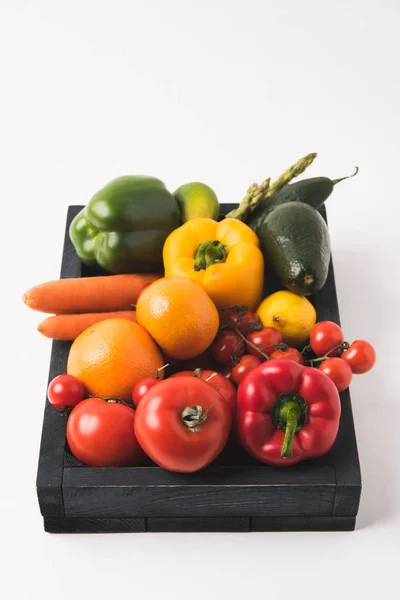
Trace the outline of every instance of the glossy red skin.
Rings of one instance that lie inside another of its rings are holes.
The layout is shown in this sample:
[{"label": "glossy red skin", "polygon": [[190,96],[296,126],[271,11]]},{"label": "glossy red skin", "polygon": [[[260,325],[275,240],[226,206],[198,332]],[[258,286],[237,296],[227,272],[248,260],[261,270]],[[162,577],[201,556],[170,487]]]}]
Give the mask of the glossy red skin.
[{"label": "glossy red skin", "polygon": [[242,356],[245,351],[244,343],[238,334],[230,330],[223,330],[215,339],[211,347],[211,352],[214,359],[221,365],[225,366],[234,364],[231,355],[233,354],[238,357]]},{"label": "glossy red skin", "polygon": [[281,333],[276,329],[272,327],[266,327],[261,330],[250,333],[247,338],[250,342],[262,350],[263,354],[261,353],[248,344],[246,345],[247,351],[251,354],[260,358],[264,361],[265,357],[262,355],[270,356],[275,350],[275,345],[282,343],[283,339]]},{"label": "glossy red skin", "polygon": [[134,430],[135,410],[125,405],[114,402],[108,402],[99,398],[87,398],[78,404],[72,411],[68,418],[66,432],[68,445],[74,457],[84,465],[92,467],[119,467],[139,464],[144,457],[143,452],[135,436]]},{"label": "glossy red skin", "polygon": [[[230,381],[222,374],[212,370],[201,370],[198,377],[209,385],[210,385],[220,393],[227,403],[232,413],[232,419],[234,419],[236,415],[237,401],[237,393],[235,387],[231,381]],[[194,371],[183,371],[174,374],[170,377],[194,377]]]},{"label": "glossy red skin", "polygon": [[340,326],[333,322],[329,321],[322,321],[316,323],[311,330],[310,335],[310,344],[316,355],[321,357],[329,354],[330,357],[337,355],[340,349],[332,350],[334,347],[340,344],[344,341],[344,335]]},{"label": "glossy red skin", "polygon": [[232,379],[235,384],[239,385],[245,376],[250,372],[261,364],[262,360],[252,355],[244,355],[236,365],[232,369]]},{"label": "glossy red skin", "polygon": [[336,386],[339,392],[343,391],[350,385],[352,378],[353,374],[350,366],[341,358],[336,357],[332,357],[322,362],[323,363],[319,366],[319,370],[326,374],[333,382]]},{"label": "glossy red skin", "polygon": [[84,399],[85,395],[85,390],[83,384],[74,376],[66,374],[61,374],[53,379],[49,384],[47,394],[49,401],[55,408],[61,410],[65,408],[72,408]]},{"label": "glossy red skin", "polygon": [[353,374],[362,374],[367,372],[372,369],[376,361],[376,354],[372,345],[368,342],[364,340],[355,340],[350,346],[340,357],[347,362],[351,368]]},{"label": "glossy red skin", "polygon": [[132,393],[132,401],[134,406],[137,407],[139,404],[142,398],[147,392],[150,388],[154,386],[159,380],[149,377],[150,378],[145,378],[137,382],[133,388]]},{"label": "glossy red skin", "polygon": [[302,355],[297,349],[289,347],[286,351],[279,350],[275,350],[270,356],[270,360],[282,360],[280,359],[288,360],[292,360],[300,364],[304,364],[304,360]]},{"label": "glossy red skin", "polygon": [[225,312],[225,321],[228,321],[233,326],[238,328],[241,333],[245,336],[255,331],[255,328],[260,328],[261,330],[262,325],[260,320],[255,312],[248,311],[242,314],[241,315],[239,311],[229,310]]},{"label": "glossy red skin", "polygon": [[[230,408],[220,393],[199,378],[192,377],[169,378],[159,383],[149,390],[140,403],[136,412],[135,423],[135,432],[138,440],[144,450],[149,457],[160,466],[168,470],[178,472],[193,472],[204,468],[216,458],[225,446],[230,432],[232,418]],[[188,406],[192,407],[199,404],[205,412],[208,407],[212,406],[206,420],[200,425],[198,432],[191,432],[181,419],[182,411]]]},{"label": "glossy red skin", "polygon": [[[236,422],[239,441],[247,451],[262,463],[278,466],[288,466],[304,460],[318,457],[329,451],[335,441],[338,430],[341,410],[339,395],[335,385],[327,376],[316,368],[306,367],[290,360],[270,360],[263,363],[245,377],[238,389],[238,414]],[[301,430],[294,435],[292,458],[282,458],[280,454],[284,438],[284,431],[276,427],[270,412],[277,398],[284,393],[299,393],[308,405],[308,413],[306,421]]]}]

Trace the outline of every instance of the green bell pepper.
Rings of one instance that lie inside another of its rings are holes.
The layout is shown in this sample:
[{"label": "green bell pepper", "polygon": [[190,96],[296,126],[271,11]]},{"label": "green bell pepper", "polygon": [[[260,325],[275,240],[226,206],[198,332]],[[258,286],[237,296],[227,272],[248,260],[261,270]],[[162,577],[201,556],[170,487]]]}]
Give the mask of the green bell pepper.
[{"label": "green bell pepper", "polygon": [[88,266],[98,265],[104,269],[113,273],[142,272],[156,272],[162,270],[162,251],[164,243],[169,234],[180,225],[179,209],[176,201],[159,179],[141,176],[125,176],[113,180],[94,195],[87,205],[72,221],[69,232],[71,240],[81,261]]}]

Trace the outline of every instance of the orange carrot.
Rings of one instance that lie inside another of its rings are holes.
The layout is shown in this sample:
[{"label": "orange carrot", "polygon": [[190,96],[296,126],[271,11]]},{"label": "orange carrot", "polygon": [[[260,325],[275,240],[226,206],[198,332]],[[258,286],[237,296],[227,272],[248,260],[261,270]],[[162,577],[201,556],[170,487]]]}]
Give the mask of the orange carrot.
[{"label": "orange carrot", "polygon": [[161,277],[156,274],[122,274],[118,275],[62,279],[48,282],[33,287],[25,293],[23,300],[28,307],[45,313],[60,314],[91,313],[96,312],[132,310],[132,305],[136,304],[139,294],[145,286]]},{"label": "orange carrot", "polygon": [[40,323],[37,330],[45,336],[53,339],[71,341],[75,339],[79,334],[92,325],[103,320],[113,318],[122,318],[137,321],[135,311],[119,311],[115,312],[90,313],[86,314],[66,314],[49,317]]}]

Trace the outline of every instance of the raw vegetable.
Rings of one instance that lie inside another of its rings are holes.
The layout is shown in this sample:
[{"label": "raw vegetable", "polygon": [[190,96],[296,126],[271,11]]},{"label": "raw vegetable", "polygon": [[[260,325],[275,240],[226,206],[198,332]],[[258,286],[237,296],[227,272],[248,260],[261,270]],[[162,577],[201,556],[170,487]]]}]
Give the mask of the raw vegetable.
[{"label": "raw vegetable", "polygon": [[279,360],[283,359],[287,360],[291,360],[300,364],[304,364],[304,360],[302,355],[297,349],[288,347],[286,350],[278,349],[274,350],[271,354],[270,357],[271,360]]},{"label": "raw vegetable", "polygon": [[355,374],[362,374],[372,369],[376,360],[376,354],[372,345],[368,342],[364,340],[355,340],[350,346],[340,357],[347,362],[351,368],[352,372]]},{"label": "raw vegetable", "polygon": [[243,356],[239,361],[232,369],[232,379],[235,384],[239,385],[246,375],[252,371],[262,363],[262,359],[257,357],[249,354]]},{"label": "raw vegetable", "polygon": [[180,186],[173,194],[178,204],[180,212],[181,220],[184,223],[194,218],[205,217],[213,219],[217,219],[219,215],[219,203],[215,192],[206,184],[199,182],[192,182]]},{"label": "raw vegetable", "polygon": [[344,341],[344,335],[340,326],[333,322],[329,321],[320,321],[313,326],[310,333],[310,346],[317,356],[321,357],[326,355],[335,356],[338,354],[339,350],[338,346]]},{"label": "raw vegetable", "polygon": [[138,381],[134,386],[132,392],[132,401],[134,406],[137,407],[139,403],[149,389],[162,380],[162,374],[169,365],[168,363],[161,368],[157,369],[155,377],[147,377]]},{"label": "raw vegetable", "polygon": [[48,317],[38,325],[38,331],[43,335],[49,338],[67,341],[72,341],[86,329],[90,326],[106,319],[113,318],[122,318],[131,320],[136,322],[136,311],[130,311],[106,312],[99,313],[75,314],[59,315]]},{"label": "raw vegetable", "polygon": [[[248,341],[253,345],[247,344],[246,346],[249,353],[265,361],[265,356],[269,356],[273,353],[277,346],[283,343],[282,333],[273,327],[265,327],[258,331],[254,331],[247,336]],[[259,350],[254,347],[255,345]]]},{"label": "raw vegetable", "polygon": [[352,378],[352,372],[351,368],[347,362],[341,358],[333,357],[326,360],[319,365],[319,370],[326,374],[333,382],[336,386],[339,392],[343,391],[350,385]]},{"label": "raw vegetable", "polygon": [[203,468],[212,462],[224,448],[229,435],[231,424],[231,410],[226,401],[212,386],[196,377],[170,378],[152,387],[141,401],[136,411],[135,426],[135,434],[141,446],[151,459],[165,469],[178,472],[193,472]]},{"label": "raw vegetable", "polygon": [[81,402],[74,408],[69,416],[67,423],[66,435],[69,448],[74,457],[84,465],[92,467],[119,467],[137,465],[143,460],[144,454],[134,434],[135,412],[133,408],[112,400],[106,401],[99,398],[87,398]]},{"label": "raw vegetable", "polygon": [[200,218],[189,221],[176,230],[167,238],[163,252],[165,277],[188,277],[203,287],[219,309],[236,305],[245,305],[252,311],[260,301],[263,287],[264,263],[257,236],[247,225],[235,219],[226,219],[219,223],[210,219]]},{"label": "raw vegetable", "polygon": [[199,378],[210,385],[220,393],[227,403],[231,410],[232,415],[232,419],[234,419],[236,415],[236,390],[233,384],[222,374],[211,370],[197,369],[193,371],[182,371],[174,374],[170,377],[181,377],[194,376]]},{"label": "raw vegetable", "polygon": [[245,350],[245,345],[238,333],[230,330],[223,330],[218,334],[211,347],[211,352],[214,359],[221,365],[225,366],[234,364],[236,360],[244,354]]},{"label": "raw vegetable", "polygon": [[330,258],[330,238],[326,222],[318,211],[304,203],[288,203],[277,207],[272,212],[268,214],[260,228],[259,235],[261,248],[267,263],[271,265],[274,272],[285,288],[295,293],[307,296],[315,293],[321,289],[326,282]]},{"label": "raw vegetable", "polygon": [[95,194],[84,209],[73,220],[70,227],[70,236],[80,260],[89,266],[98,265],[104,269],[113,273],[127,273],[158,272],[162,266],[162,249],[166,238],[179,224],[179,211],[176,201],[160,180],[153,177],[133,176],[125,176],[113,180]]},{"label": "raw vegetable", "polygon": [[335,385],[326,375],[317,369],[303,366],[291,360],[270,360],[263,363],[249,374],[241,383],[238,390],[238,405],[237,428],[239,441],[250,454],[263,463],[278,466],[288,466],[306,459],[316,458],[328,452],[334,443],[338,431],[341,408],[339,395]]},{"label": "raw vegetable", "polygon": [[26,305],[32,309],[46,313],[63,314],[86,313],[131,310],[144,286],[160,278],[160,275],[150,274],[125,274],[125,275],[73,278],[50,281],[33,287],[25,293],[23,299]]},{"label": "raw vegetable", "polygon": [[255,312],[249,311],[248,312],[247,307],[232,307],[232,308],[222,311],[222,325],[229,325],[237,329],[245,336],[252,332],[261,330],[263,326],[259,318]]},{"label": "raw vegetable", "polygon": [[85,396],[85,390],[83,385],[76,377],[66,374],[62,374],[55,377],[49,384],[47,394],[49,401],[54,407],[60,410],[73,407],[83,400]]}]

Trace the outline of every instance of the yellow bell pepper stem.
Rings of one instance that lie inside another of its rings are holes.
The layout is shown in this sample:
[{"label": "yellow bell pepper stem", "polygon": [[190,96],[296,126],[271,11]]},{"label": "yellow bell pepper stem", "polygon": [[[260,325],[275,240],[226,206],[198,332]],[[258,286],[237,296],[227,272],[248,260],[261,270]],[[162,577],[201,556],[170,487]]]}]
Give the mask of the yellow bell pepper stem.
[{"label": "yellow bell pepper stem", "polygon": [[208,242],[202,242],[198,247],[196,253],[194,263],[194,270],[199,271],[207,268],[216,263],[224,262],[226,258],[227,254],[227,246],[223,244],[217,240]]}]

